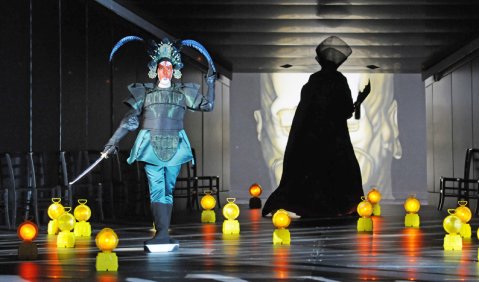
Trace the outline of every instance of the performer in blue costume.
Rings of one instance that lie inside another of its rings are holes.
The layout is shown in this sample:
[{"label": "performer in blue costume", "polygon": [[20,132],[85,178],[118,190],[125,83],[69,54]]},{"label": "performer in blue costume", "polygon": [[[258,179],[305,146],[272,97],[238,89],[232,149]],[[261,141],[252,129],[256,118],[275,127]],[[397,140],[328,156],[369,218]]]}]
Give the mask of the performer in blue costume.
[{"label": "performer in blue costume", "polygon": [[183,126],[183,122],[186,109],[209,112],[213,110],[215,95],[215,79],[214,66],[210,65],[206,79],[207,93],[203,96],[199,84],[189,83],[175,83],[171,81],[172,77],[181,78],[181,70],[183,66],[179,50],[167,39],[163,39],[159,44],[154,43],[150,49],[149,77],[158,79],[155,83],[132,83],[128,87],[131,94],[124,102],[131,107],[122,120],[118,128],[105,146],[104,152],[110,152],[113,146],[116,150],[121,139],[130,131],[136,130],[140,125],[140,117],[142,117],[141,128],[134,144],[127,162],[130,164],[137,160],[143,162],[149,184],[151,209],[156,229],[155,237],[145,242],[145,246],[167,244],[179,244],[176,240],[170,238],[168,233],[173,205],[173,190],[182,164],[192,160],[191,146]]}]

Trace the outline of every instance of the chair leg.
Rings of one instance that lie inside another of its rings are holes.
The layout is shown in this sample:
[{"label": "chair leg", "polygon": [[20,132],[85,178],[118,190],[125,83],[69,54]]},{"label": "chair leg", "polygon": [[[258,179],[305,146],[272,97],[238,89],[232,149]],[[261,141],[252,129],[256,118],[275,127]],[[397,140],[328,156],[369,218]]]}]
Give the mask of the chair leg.
[{"label": "chair leg", "polygon": [[445,195],[444,197],[444,195],[441,191],[440,193],[440,197],[438,207],[437,209],[440,210],[442,210],[444,202]]},{"label": "chair leg", "polygon": [[10,221],[9,210],[9,206],[8,202],[9,200],[8,194],[8,190],[5,190],[4,193],[5,212],[5,219],[6,225],[9,230],[11,229]]}]

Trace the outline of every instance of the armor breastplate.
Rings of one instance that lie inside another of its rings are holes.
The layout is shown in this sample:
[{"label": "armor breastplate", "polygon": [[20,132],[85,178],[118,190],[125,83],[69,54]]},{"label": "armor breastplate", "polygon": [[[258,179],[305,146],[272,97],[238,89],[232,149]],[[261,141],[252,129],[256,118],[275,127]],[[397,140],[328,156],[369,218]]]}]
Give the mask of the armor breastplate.
[{"label": "armor breastplate", "polygon": [[179,142],[179,136],[178,132],[183,129],[183,121],[186,107],[185,104],[185,97],[182,93],[171,88],[167,89],[154,89],[146,94],[145,101],[143,107],[143,121],[142,128],[150,130],[150,142],[158,158],[163,161],[169,161],[176,153]]}]

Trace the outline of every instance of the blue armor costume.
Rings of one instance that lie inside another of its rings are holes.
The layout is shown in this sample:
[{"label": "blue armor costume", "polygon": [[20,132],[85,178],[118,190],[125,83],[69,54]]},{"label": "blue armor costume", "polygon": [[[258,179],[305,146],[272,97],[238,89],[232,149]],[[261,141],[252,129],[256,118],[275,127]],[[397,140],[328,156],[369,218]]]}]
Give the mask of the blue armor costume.
[{"label": "blue armor costume", "polygon": [[[200,85],[191,83],[173,83],[160,87],[160,83],[155,84],[149,83],[134,83],[128,86],[131,95],[124,102],[131,107],[125,115],[118,128],[105,146],[105,153],[113,146],[117,148],[120,140],[130,131],[136,130],[140,125],[140,118],[142,118],[140,131],[132,148],[127,162],[130,164],[137,160],[143,162],[149,184],[151,208],[157,232],[153,239],[146,241],[145,244],[168,244],[176,241],[169,238],[168,232],[173,202],[173,190],[182,164],[192,160],[192,153],[190,143],[183,127],[183,122],[186,109],[197,111],[212,111],[214,106],[214,87],[216,75],[210,69],[206,81],[208,90],[206,94],[202,95]],[[173,76],[177,78],[181,77],[180,71],[182,64],[178,50],[165,38],[160,44],[154,44],[153,49],[150,53],[152,60],[149,64],[150,71],[149,75],[151,79],[157,75],[160,63],[170,62],[174,69]]]}]

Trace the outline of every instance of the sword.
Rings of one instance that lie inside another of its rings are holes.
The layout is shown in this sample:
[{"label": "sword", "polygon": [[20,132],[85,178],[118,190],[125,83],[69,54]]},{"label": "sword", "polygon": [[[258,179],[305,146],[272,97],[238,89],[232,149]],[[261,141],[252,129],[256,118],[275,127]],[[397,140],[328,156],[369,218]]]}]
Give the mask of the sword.
[{"label": "sword", "polygon": [[70,184],[68,185],[72,185],[74,184],[86,175],[93,169],[102,161],[107,158],[109,154],[115,151],[115,146],[113,146],[105,152],[101,152],[101,154],[99,158],[92,164],[86,169],[77,177],[72,181],[68,183]]}]

